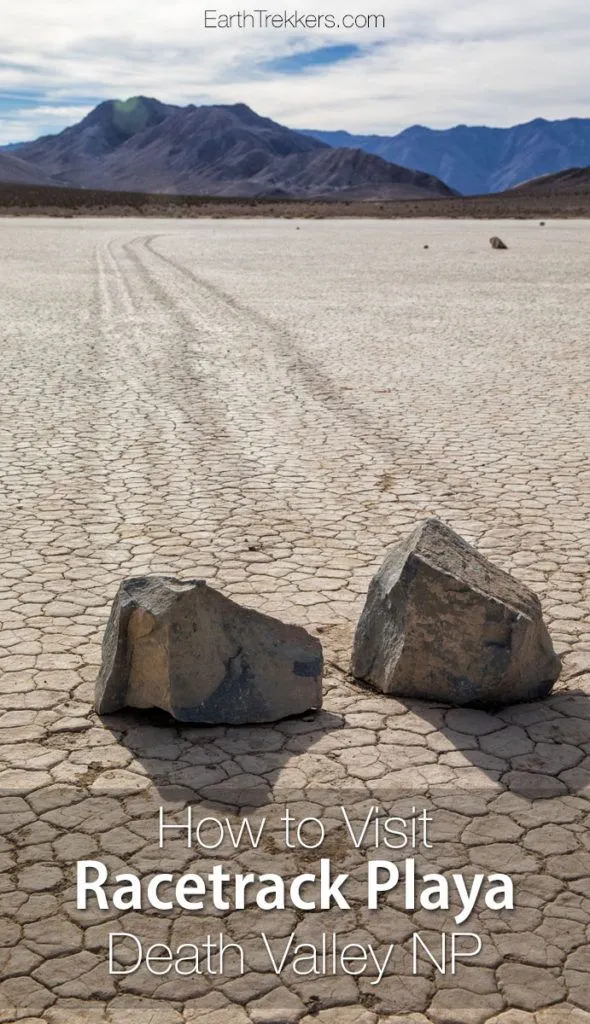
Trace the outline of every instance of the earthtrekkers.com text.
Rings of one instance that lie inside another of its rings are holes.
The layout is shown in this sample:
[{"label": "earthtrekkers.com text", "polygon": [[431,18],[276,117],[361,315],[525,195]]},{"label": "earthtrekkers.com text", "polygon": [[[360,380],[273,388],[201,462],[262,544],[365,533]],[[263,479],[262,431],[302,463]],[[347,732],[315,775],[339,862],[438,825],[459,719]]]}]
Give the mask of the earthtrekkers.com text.
[{"label": "earthtrekkers.com text", "polygon": [[330,13],[306,14],[295,11],[272,12],[265,9],[243,10],[231,13],[220,11],[216,9],[204,10],[204,27],[210,29],[298,29],[385,29],[385,16],[377,14],[345,14],[340,16]]}]

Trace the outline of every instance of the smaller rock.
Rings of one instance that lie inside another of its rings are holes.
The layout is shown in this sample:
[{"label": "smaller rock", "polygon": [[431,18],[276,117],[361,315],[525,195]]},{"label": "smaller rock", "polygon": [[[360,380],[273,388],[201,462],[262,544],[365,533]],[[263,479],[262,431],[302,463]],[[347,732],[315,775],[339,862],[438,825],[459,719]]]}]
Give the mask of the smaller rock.
[{"label": "smaller rock", "polygon": [[497,236],[493,236],[490,240],[490,244],[493,249],[500,250],[505,250],[509,247]]},{"label": "smaller rock", "polygon": [[541,227],[543,227],[547,224],[546,223],[545,221],[541,221],[540,224]]},{"label": "smaller rock", "polygon": [[159,708],[181,721],[214,724],[241,724],[269,722],[321,707],[323,659],[320,641],[302,629],[239,605],[199,580],[181,580],[169,577],[149,576],[124,580],[117,593],[103,641],[102,664],[96,687],[96,709],[99,714],[112,713],[124,707]]}]

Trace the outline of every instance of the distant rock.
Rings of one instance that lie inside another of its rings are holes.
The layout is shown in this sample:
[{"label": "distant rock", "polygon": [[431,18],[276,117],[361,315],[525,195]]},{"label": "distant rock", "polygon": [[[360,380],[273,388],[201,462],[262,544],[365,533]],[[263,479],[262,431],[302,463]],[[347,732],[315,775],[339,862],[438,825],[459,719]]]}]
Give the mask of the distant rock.
[{"label": "distant rock", "polygon": [[268,722],[321,707],[323,659],[320,642],[305,631],[239,605],[199,580],[179,580],[171,577],[149,576],[124,580],[117,593],[103,640],[102,665],[96,688],[96,708],[99,714],[114,712],[126,706],[164,709],[177,719],[186,722],[236,724]]},{"label": "distant rock", "polygon": [[497,236],[493,236],[490,240],[490,244],[493,249],[500,250],[505,250],[509,247]]},{"label": "distant rock", "polygon": [[352,675],[391,695],[433,700],[456,705],[479,704],[507,704],[547,696],[562,669],[543,620],[539,598],[527,587],[492,564],[439,520],[430,518],[418,525],[412,534],[390,551],[370,585],[367,600],[356,630],[351,668]]}]

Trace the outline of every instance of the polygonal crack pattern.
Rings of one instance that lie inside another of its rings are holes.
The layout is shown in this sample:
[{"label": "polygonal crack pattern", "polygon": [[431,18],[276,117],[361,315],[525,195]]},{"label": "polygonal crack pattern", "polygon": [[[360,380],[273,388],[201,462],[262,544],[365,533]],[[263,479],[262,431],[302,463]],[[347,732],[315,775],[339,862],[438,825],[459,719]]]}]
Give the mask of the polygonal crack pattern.
[{"label": "polygonal crack pattern", "polygon": [[[2,418],[0,608],[0,749],[2,900],[0,1021],[34,1024],[282,1024],[589,1024],[589,877],[590,707],[588,381],[589,304],[585,264],[590,228],[580,221],[549,225],[541,242],[533,224],[502,224],[509,250],[500,261],[489,247],[493,224],[430,222],[271,222],[55,221],[4,221],[0,243]],[[350,683],[346,675],[352,636],[369,580],[389,547],[430,514],[437,516],[538,593],[565,672],[548,700],[483,712],[387,698]],[[182,727],[153,713],[125,712],[99,720],[91,709],[102,634],[119,581],[147,573],[204,578],[233,598],[319,634],[327,660],[325,708],[319,713],[256,728]],[[288,878],[317,865],[318,854],[283,849],[278,821],[287,803],[295,814],[321,816],[329,833],[321,853],[352,878],[350,909],[307,913],[246,911],[191,913],[76,910],[74,865],[79,859],[100,859],[114,872],[196,871],[222,859],[229,870],[278,871]],[[452,913],[407,910],[393,897],[378,913],[368,911],[358,883],[373,852],[357,853],[343,834],[340,804],[355,814],[372,805],[400,814],[413,803],[433,814],[433,849],[416,852],[417,868],[465,874],[507,872],[515,879],[516,910],[493,913],[481,901],[463,929],[482,935],[482,954],[444,976],[423,956],[412,974],[412,932],[428,939],[454,927]],[[173,947],[221,931],[245,949],[246,973],[187,977],[107,973],[107,933],[124,931]],[[275,974],[260,948],[261,931],[279,948],[293,931],[301,942],[337,931],[339,942],[396,948],[391,968],[377,987],[372,976]],[[195,815],[267,816],[271,825],[256,856],[222,846],[207,856],[172,838],[157,848],[157,808],[180,814],[190,804]]]}]

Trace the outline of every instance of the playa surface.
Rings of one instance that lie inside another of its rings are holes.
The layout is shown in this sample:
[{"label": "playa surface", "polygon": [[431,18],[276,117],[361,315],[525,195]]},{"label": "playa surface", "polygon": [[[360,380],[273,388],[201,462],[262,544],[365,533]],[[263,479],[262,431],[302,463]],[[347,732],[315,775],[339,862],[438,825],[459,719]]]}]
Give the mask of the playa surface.
[{"label": "playa surface", "polygon": [[[374,1024],[382,1020],[420,1024],[583,1024],[590,1021],[590,469],[590,295],[587,284],[590,222],[455,221],[27,220],[3,220],[0,233],[1,367],[0,761],[3,880],[0,1021],[237,1024]],[[346,676],[351,640],[369,580],[389,547],[430,514],[439,517],[537,592],[565,671],[551,698],[490,713],[391,699],[352,685]],[[367,864],[343,834],[341,804],[354,815],[373,805],[407,817],[413,806],[432,810],[434,847],[415,856],[431,870],[512,874],[517,909],[497,914],[482,904],[462,928],[448,912],[408,911],[396,901],[376,915],[353,892],[352,909],[313,914],[256,911],[198,914],[81,911],[75,905],[75,861],[95,858],[120,871],[188,871],[233,857],[223,846],[206,855],[177,841],[158,850],[157,816],[160,805],[181,816],[188,803],[201,815],[268,815],[270,833],[258,855],[238,854],[239,870],[278,871],[291,878],[315,861],[308,851],[284,851],[278,822],[285,806],[327,822],[326,857],[357,879]],[[101,720],[93,713],[93,691],[109,607],[121,578],[147,572],[204,578],[235,599],[319,633],[328,660],[323,712],[259,728],[179,728],[156,714],[127,712]],[[244,975],[109,974],[105,951],[109,932],[126,932],[175,947],[221,929],[246,950]],[[278,941],[339,933],[339,944],[396,945],[391,967],[378,986],[365,974],[275,974],[259,943],[261,931]],[[483,952],[444,975],[424,956],[413,972],[411,937],[454,930],[480,934]],[[487,240],[498,233],[509,250],[493,252]]]}]

